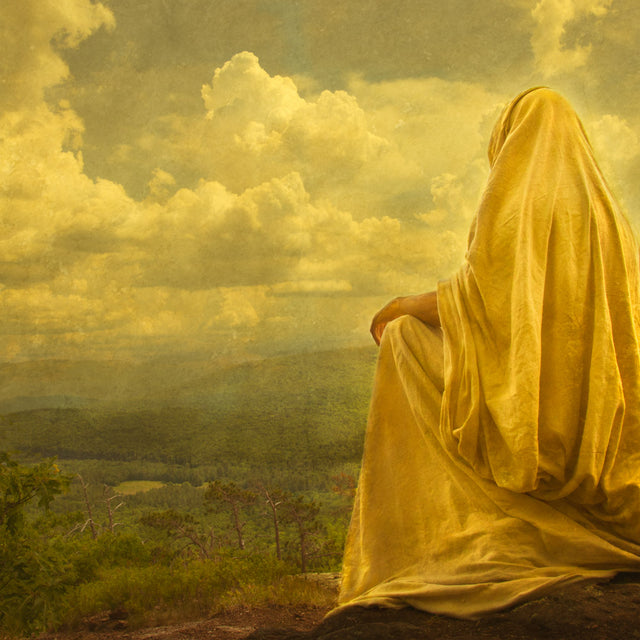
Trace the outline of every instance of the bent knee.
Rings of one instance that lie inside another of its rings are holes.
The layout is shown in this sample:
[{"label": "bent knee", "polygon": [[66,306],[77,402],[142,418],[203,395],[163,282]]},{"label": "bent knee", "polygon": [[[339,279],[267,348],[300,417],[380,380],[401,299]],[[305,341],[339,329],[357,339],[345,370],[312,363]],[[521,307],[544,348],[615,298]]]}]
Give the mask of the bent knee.
[{"label": "bent knee", "polygon": [[410,343],[416,339],[420,340],[424,340],[427,335],[429,340],[432,336],[442,341],[442,330],[438,327],[434,327],[426,324],[417,318],[411,315],[402,315],[386,325],[383,336],[383,340],[386,335],[388,340],[400,340],[406,343]]},{"label": "bent knee", "polygon": [[420,331],[423,329],[427,329],[431,328],[422,321],[415,317],[416,316],[406,314],[399,317],[390,322],[387,326],[387,328],[391,327],[395,331],[403,332],[408,330],[413,331]]},{"label": "bent knee", "polygon": [[380,355],[381,359],[388,358],[397,363],[402,363],[403,368],[407,367],[407,362],[418,363],[422,373],[426,375],[441,393],[444,387],[444,345],[442,329],[428,325],[413,316],[406,315],[398,318],[388,324],[383,334]]},{"label": "bent knee", "polygon": [[442,350],[442,329],[426,324],[414,316],[404,315],[390,322],[385,328],[382,339],[395,344],[402,343],[408,346],[413,351],[415,350],[422,351],[427,345],[438,344]]}]

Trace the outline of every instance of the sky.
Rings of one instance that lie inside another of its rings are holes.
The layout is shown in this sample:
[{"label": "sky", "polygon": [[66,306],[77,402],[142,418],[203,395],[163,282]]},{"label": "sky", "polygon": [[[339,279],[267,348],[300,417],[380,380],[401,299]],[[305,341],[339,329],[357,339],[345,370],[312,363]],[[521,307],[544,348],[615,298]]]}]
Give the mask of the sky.
[{"label": "sky", "polygon": [[431,290],[458,269],[463,259],[468,229],[488,173],[486,148],[492,125],[509,99],[530,86],[547,85],[566,95],[581,117],[605,174],[635,227],[640,228],[640,51],[640,4],[632,0],[106,0],[2,0],[0,14],[0,361],[47,359],[249,358],[371,344],[368,326],[375,311],[392,297]]}]

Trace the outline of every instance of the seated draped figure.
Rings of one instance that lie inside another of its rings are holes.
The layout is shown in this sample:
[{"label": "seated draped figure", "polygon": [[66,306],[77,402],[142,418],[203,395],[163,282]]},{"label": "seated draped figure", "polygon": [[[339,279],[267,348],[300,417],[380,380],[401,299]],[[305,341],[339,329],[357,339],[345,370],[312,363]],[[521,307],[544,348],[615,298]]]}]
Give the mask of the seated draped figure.
[{"label": "seated draped figure", "polygon": [[640,571],[640,301],[638,248],[631,229],[603,177],[577,114],[565,99],[548,88],[535,88],[522,93],[507,106],[494,128],[489,147],[490,175],[472,226],[462,268],[433,292],[393,300],[374,317],[371,331],[380,348],[357,494],[346,545],[338,609],[352,605],[414,608],[462,618],[478,617],[577,581],[600,580],[625,571]]}]

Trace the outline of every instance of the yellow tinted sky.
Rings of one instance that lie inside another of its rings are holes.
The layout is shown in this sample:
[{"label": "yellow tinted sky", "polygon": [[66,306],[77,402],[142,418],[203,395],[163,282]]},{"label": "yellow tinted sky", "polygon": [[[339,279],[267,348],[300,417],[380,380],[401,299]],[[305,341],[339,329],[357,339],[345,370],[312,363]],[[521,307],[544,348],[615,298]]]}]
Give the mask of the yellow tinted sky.
[{"label": "yellow tinted sky", "polygon": [[0,225],[0,346],[4,360],[43,358],[140,358],[158,354],[238,357],[367,343],[369,318],[391,296],[430,289],[460,265],[469,223],[487,174],[485,149],[492,123],[507,99],[528,86],[546,84],[564,93],[579,111],[604,169],[635,224],[640,223],[640,120],[636,106],[640,95],[640,7],[632,0],[400,0],[112,0],[99,4],[84,0],[6,0],[0,7]]}]

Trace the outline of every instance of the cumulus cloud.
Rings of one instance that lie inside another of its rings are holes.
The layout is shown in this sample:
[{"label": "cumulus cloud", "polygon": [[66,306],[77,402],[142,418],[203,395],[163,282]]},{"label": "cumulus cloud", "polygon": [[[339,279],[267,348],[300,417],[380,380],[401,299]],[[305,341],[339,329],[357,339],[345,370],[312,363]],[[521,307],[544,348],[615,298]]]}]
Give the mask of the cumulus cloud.
[{"label": "cumulus cloud", "polygon": [[[358,219],[386,215],[412,217],[416,209],[428,206],[429,183],[433,176],[446,172],[456,172],[468,162],[483,154],[488,125],[497,114],[496,105],[505,99],[477,85],[433,79],[419,79],[372,83],[356,78],[349,83],[348,91],[322,92],[302,99],[291,79],[269,76],[261,67],[255,55],[245,52],[235,56],[215,73],[211,85],[204,85],[203,94],[209,117],[191,147],[203,173],[237,192],[294,172],[300,175],[305,186],[316,199],[326,198]],[[178,136],[184,144],[184,131]]]},{"label": "cumulus cloud", "polygon": [[640,152],[639,137],[637,132],[625,119],[613,114],[604,114],[598,119],[588,124],[590,141],[599,157],[604,157],[608,163],[619,168],[635,158]]},{"label": "cumulus cloud", "polygon": [[220,116],[233,109],[233,117],[237,124],[232,128],[236,135],[242,135],[242,131],[250,123],[262,124],[274,133],[281,132],[293,114],[304,104],[292,79],[279,76],[272,77],[261,68],[257,57],[253,53],[245,51],[236,55],[215,71],[211,85],[203,85],[202,96],[208,112],[207,117],[212,120],[216,115]]},{"label": "cumulus cloud", "polygon": [[148,198],[155,201],[166,201],[171,194],[175,191],[176,181],[173,175],[161,169],[156,168],[153,172],[153,177],[148,183]]},{"label": "cumulus cloud", "polygon": [[[182,188],[164,202],[146,200],[120,230],[120,237],[142,248],[163,248],[139,258],[138,285],[169,286],[191,289],[269,285],[274,295],[362,294],[399,287],[442,276],[455,267],[463,248],[469,219],[486,174],[483,141],[502,100],[477,86],[433,80],[370,84],[354,79],[349,92],[324,92],[303,100],[291,79],[267,75],[254,55],[244,52],[216,70],[211,84],[203,88],[208,134],[218,144],[204,145],[218,160],[203,163],[202,172],[208,176],[194,189]],[[176,186],[172,175],[158,168],[149,186],[150,192]],[[447,231],[447,242],[441,242],[437,234]]]},{"label": "cumulus cloud", "polygon": [[0,119],[0,181],[0,210],[3,214],[0,224],[3,262],[0,266],[0,274],[6,285],[19,286],[54,278],[81,254],[107,251],[115,244],[114,227],[126,218],[133,205],[120,186],[106,181],[93,182],[83,174],[81,152],[70,149],[68,140],[81,128],[75,115],[67,110],[53,112],[42,105],[34,109],[5,113]]},{"label": "cumulus cloud", "polygon": [[271,288],[270,292],[274,295],[288,296],[293,295],[315,295],[324,296],[334,294],[346,294],[351,292],[353,288],[350,282],[346,280],[300,280],[296,281],[289,281],[277,283]]},{"label": "cumulus cloud", "polygon": [[262,290],[248,289],[237,288],[235,289],[222,289],[223,301],[220,312],[214,319],[216,323],[223,327],[229,327],[234,330],[240,327],[245,328],[252,328],[258,325],[261,319],[256,307],[264,304],[264,294]]},{"label": "cumulus cloud", "polygon": [[[180,66],[165,69],[146,59],[135,123],[160,90],[173,110],[149,110],[149,121],[138,129],[131,123],[118,131],[136,131],[112,144],[102,166],[114,167],[114,180],[87,177],[83,155],[84,123],[73,109],[89,85],[95,90],[122,77],[119,62],[126,66],[126,80],[110,118],[99,118],[102,100],[88,122],[114,125],[130,105],[123,96],[141,77],[124,46],[88,84],[51,87],[69,74],[63,54],[99,28],[113,28],[113,14],[97,1],[70,0],[54,3],[9,0],[0,7],[4,27],[0,129],[0,347],[7,357],[140,357],[161,353],[250,354],[366,342],[370,316],[388,297],[427,290],[456,270],[462,259],[469,225],[487,175],[486,146],[491,126],[515,87],[507,77],[499,90],[482,83],[461,81],[467,74],[407,78],[372,73],[346,77],[338,90],[324,90],[320,78],[269,73],[254,53],[241,52],[202,73],[188,70],[197,83],[182,82]],[[534,24],[531,43],[538,72],[570,87],[566,72],[584,84],[596,23],[615,14],[609,0],[540,0],[535,4],[512,0],[507,13],[517,26],[516,14]],[[635,115],[595,106],[586,125],[603,168],[626,187],[627,204],[640,207],[635,175],[640,168],[640,145]],[[472,5],[479,17],[494,26],[496,8]],[[525,51],[514,63],[520,72],[530,61]],[[137,26],[121,35],[120,43],[141,32]],[[137,56],[148,53],[136,44]]]},{"label": "cumulus cloud", "polygon": [[[384,297],[428,288],[455,268],[461,259],[469,217],[483,180],[482,139],[501,98],[472,85],[431,80],[370,84],[354,78],[348,91],[325,91],[302,98],[292,78],[269,75],[251,52],[233,56],[202,89],[203,111],[195,126],[172,127],[173,136],[136,141],[159,162],[149,177],[144,199],[135,200],[116,182],[89,179],[83,171],[82,144],[83,124],[65,100],[53,106],[42,101],[6,111],[0,120],[1,231],[0,294],[5,311],[1,344],[14,358],[79,355],[101,357],[209,349],[217,354],[233,349],[280,349],[319,341],[350,342],[372,310],[353,300],[381,301]],[[99,5],[72,2],[69,7],[86,17],[50,33],[68,33],[68,43],[109,20]],[[161,161],[173,154],[190,162],[199,182],[187,186]],[[61,71],[39,80],[39,88],[62,77]],[[53,64],[59,54],[41,47]],[[136,155],[134,144],[121,152]]]},{"label": "cumulus cloud", "polygon": [[606,15],[613,0],[540,0],[536,5],[531,14],[535,22],[535,27],[531,37],[531,43],[537,67],[545,78],[571,72],[585,65],[589,57],[591,50],[591,44],[576,44],[572,47],[565,47],[563,40],[567,24],[576,19],[586,16],[600,17]]},{"label": "cumulus cloud", "polygon": [[354,97],[343,91],[332,92],[324,91],[314,99],[308,100],[301,98],[292,79],[278,76],[271,77],[261,68],[258,58],[249,51],[235,56],[215,73],[211,83],[203,87],[202,94],[207,110],[207,122],[202,132],[208,155],[201,161],[210,178],[218,180],[236,192],[255,186],[269,179],[295,172],[299,173],[306,184],[315,191],[332,188],[337,183],[345,184],[372,158],[384,149],[386,142],[369,129],[365,115]]},{"label": "cumulus cloud", "polygon": [[87,0],[67,0],[55,2],[41,2],[37,0],[6,0],[0,6],[0,34],[2,41],[2,55],[0,59],[0,74],[2,85],[0,96],[0,106],[10,109],[38,105],[42,99],[44,89],[57,83],[68,75],[68,67],[57,50],[76,46],[100,26],[112,28],[116,25],[113,14],[100,3],[93,3]]},{"label": "cumulus cloud", "polygon": [[640,164],[640,136],[637,128],[620,116],[613,114],[605,114],[593,120],[585,123],[594,152],[603,171],[636,227],[640,229],[640,188],[636,178]]}]

